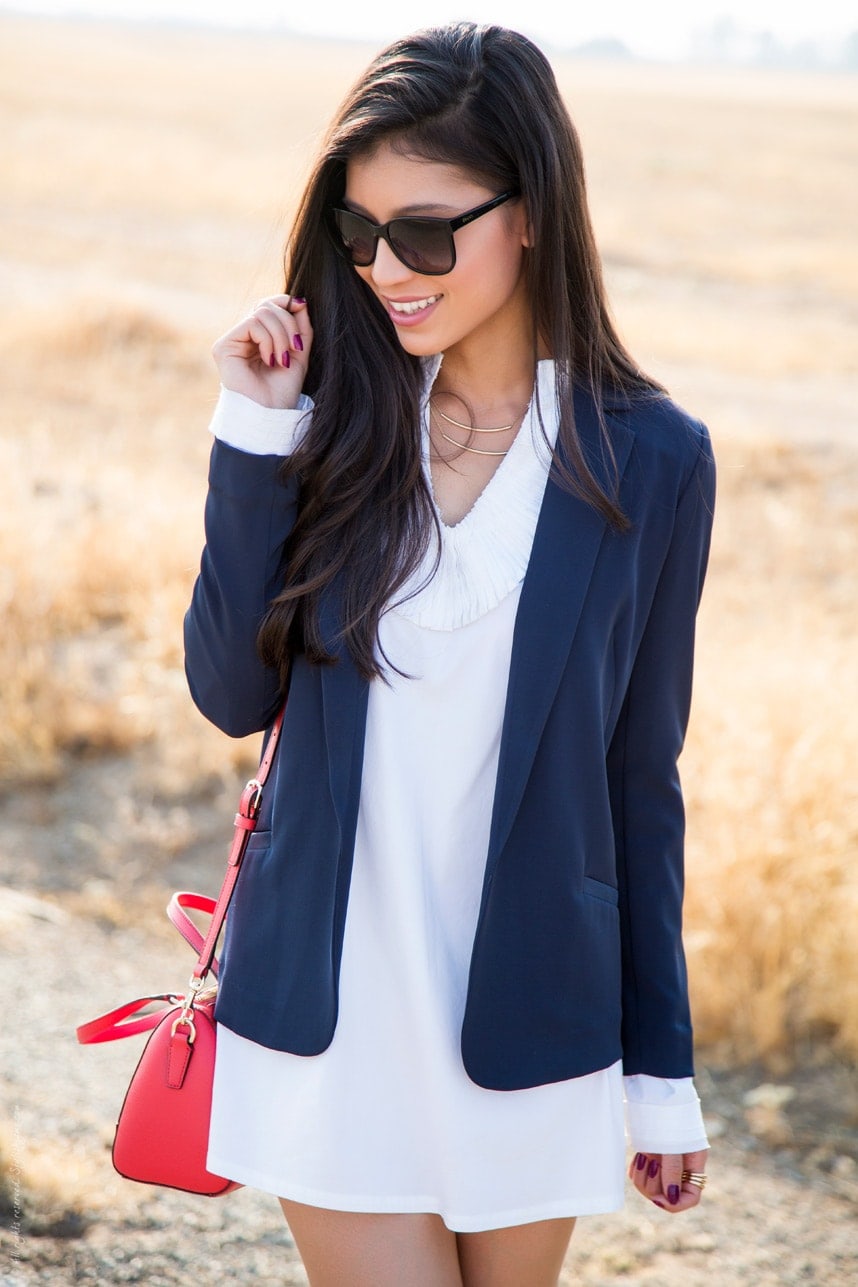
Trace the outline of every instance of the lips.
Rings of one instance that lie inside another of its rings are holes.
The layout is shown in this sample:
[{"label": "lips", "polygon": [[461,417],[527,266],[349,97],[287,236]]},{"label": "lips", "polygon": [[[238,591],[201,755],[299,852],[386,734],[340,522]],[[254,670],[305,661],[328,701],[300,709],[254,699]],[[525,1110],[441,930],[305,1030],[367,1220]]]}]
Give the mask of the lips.
[{"label": "lips", "polygon": [[410,315],[424,310],[440,299],[441,295],[434,295],[410,301],[398,301],[388,300],[388,305],[395,313]]},{"label": "lips", "polygon": [[427,296],[393,300],[385,299],[389,315],[396,325],[410,325],[424,320],[442,298],[441,294]]}]

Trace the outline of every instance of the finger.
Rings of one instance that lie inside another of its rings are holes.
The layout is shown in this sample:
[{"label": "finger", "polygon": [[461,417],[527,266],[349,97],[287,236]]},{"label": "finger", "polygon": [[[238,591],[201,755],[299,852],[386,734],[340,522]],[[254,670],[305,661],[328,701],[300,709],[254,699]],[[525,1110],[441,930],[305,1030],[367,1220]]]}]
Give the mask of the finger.
[{"label": "finger", "polygon": [[255,356],[254,349],[267,361],[275,346],[275,338],[267,328],[264,317],[254,313],[244,318],[215,342],[212,351],[216,357],[229,355],[238,356],[248,360]]},{"label": "finger", "polygon": [[702,1189],[696,1186],[683,1182],[681,1191],[678,1203],[670,1209],[680,1211],[690,1209],[696,1206],[700,1203],[702,1196]]},{"label": "finger", "polygon": [[674,1193],[673,1182],[670,1170],[665,1180],[665,1155],[647,1155],[647,1164],[643,1172],[643,1178],[640,1188],[644,1196],[662,1210],[677,1210],[681,1200],[681,1193],[678,1184]]},{"label": "finger", "polygon": [[278,334],[282,333],[284,352],[289,352],[294,360],[295,354],[305,354],[304,365],[312,343],[313,333],[306,302],[303,298],[285,294],[261,302],[257,309],[257,314],[270,322],[273,330],[279,327]]},{"label": "finger", "polygon": [[308,353],[313,339],[313,331],[306,299],[294,295],[289,297],[288,312],[295,326],[295,332],[293,336],[293,347],[300,352]]},{"label": "finger", "polygon": [[306,299],[293,294],[285,293],[261,299],[255,306],[252,312],[256,313],[267,307],[274,307],[282,310],[287,314],[295,319],[296,323],[309,329],[309,313]]},{"label": "finger", "polygon": [[642,1179],[642,1189],[648,1196],[661,1195],[661,1155],[647,1154],[647,1162]]},{"label": "finger", "polygon": [[[698,1175],[705,1175],[709,1149],[684,1154],[682,1158],[682,1171]],[[686,1179],[681,1184],[683,1198],[687,1200],[687,1206],[695,1206],[700,1202],[702,1195],[702,1186]]]},{"label": "finger", "polygon": [[689,1153],[683,1154],[683,1168],[694,1173],[705,1173],[709,1153],[709,1149],[705,1149]]},{"label": "finger", "polygon": [[[215,351],[236,353],[236,345],[244,350],[249,346],[256,345],[263,364],[271,364],[272,355],[279,362],[283,353],[291,350],[292,333],[295,327],[286,308],[271,299],[259,303],[251,314],[243,318],[215,344]],[[252,356],[243,351],[241,357]]]},{"label": "finger", "polygon": [[286,292],[261,298],[254,307],[253,312],[268,304],[275,304],[280,307],[297,313],[306,307],[306,300],[294,294]]},{"label": "finger", "polygon": [[662,1194],[666,1199],[670,1207],[677,1207],[682,1190],[682,1174],[684,1159],[682,1154],[663,1154],[661,1160],[660,1185]]},{"label": "finger", "polygon": [[682,1177],[686,1173],[705,1174],[706,1150],[692,1154],[678,1155],[662,1155],[661,1162],[660,1181],[663,1194],[662,1200],[666,1210],[676,1213],[691,1209],[700,1203],[702,1196],[702,1186]]},{"label": "finger", "polygon": [[249,321],[247,327],[247,334],[250,341],[257,346],[259,359],[263,364],[271,367],[289,364],[283,359],[284,352],[288,358],[288,338],[282,327],[271,313],[263,311],[253,316]]},{"label": "finger", "polygon": [[660,1155],[647,1153],[639,1153],[635,1157],[631,1171],[631,1175],[634,1185],[643,1196],[651,1200],[664,1204],[664,1200],[661,1190],[661,1162]]},{"label": "finger", "polygon": [[[260,307],[255,315],[256,319],[265,327],[271,337],[272,349],[270,353],[260,349],[261,354],[272,365],[276,364],[288,368],[291,363],[292,356],[303,351],[303,345],[293,343],[297,337],[297,329],[291,316],[287,310],[272,301]],[[273,355],[274,363],[270,360]]]}]

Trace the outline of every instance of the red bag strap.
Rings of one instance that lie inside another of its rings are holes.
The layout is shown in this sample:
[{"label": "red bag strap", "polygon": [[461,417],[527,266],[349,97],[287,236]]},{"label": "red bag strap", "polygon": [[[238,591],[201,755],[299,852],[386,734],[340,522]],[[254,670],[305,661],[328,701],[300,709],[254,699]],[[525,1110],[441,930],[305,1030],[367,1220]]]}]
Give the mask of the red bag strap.
[{"label": "red bag strap", "polygon": [[191,987],[194,979],[202,981],[211,968],[217,942],[236,883],[240,867],[251,835],[256,827],[261,808],[263,788],[267,780],[279,741],[285,709],[285,703],[271,727],[269,735],[256,777],[248,782],[242,793],[234,822],[234,835],[227,861],[227,870],[213,911],[209,928],[192,975]]},{"label": "red bag strap", "polygon": [[[271,727],[256,777],[250,780],[243,790],[234,822],[234,833],[227,861],[227,869],[217,901],[202,895],[182,892],[173,895],[168,906],[168,916],[200,955],[189,982],[189,996],[161,994],[136,999],[77,1027],[76,1034],[80,1044],[91,1044],[118,1039],[155,1028],[163,1017],[163,1009],[133,1018],[140,1011],[158,1001],[169,1005],[184,1004],[185,1010],[192,1009],[208,971],[217,974],[217,963],[214,957],[215,947],[223,925],[250,837],[256,828],[261,808],[263,788],[268,778],[279,741],[285,709],[285,703]],[[205,938],[184,911],[184,907],[211,913],[211,921]]]}]

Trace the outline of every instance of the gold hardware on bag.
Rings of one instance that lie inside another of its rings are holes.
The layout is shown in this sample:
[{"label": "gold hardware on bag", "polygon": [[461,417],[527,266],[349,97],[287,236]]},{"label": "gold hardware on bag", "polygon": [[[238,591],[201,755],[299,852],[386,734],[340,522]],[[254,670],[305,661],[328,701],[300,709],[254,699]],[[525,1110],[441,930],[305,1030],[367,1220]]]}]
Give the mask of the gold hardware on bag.
[{"label": "gold hardware on bag", "polygon": [[186,1016],[183,1010],[174,1021],[171,1027],[171,1037],[174,1037],[179,1026],[187,1027],[188,1031],[188,1044],[192,1045],[196,1039],[196,1026],[189,1012]]}]

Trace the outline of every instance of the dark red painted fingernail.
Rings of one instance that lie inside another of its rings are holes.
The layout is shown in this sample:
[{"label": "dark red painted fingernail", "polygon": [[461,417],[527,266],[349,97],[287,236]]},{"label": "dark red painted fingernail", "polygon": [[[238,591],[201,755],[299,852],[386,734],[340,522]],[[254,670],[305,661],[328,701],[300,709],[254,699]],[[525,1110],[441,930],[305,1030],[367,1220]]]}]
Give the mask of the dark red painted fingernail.
[{"label": "dark red painted fingernail", "polygon": [[667,1194],[669,1202],[674,1205],[678,1202],[680,1191],[679,1186],[675,1184],[672,1184],[668,1186]]},{"label": "dark red painted fingernail", "polygon": [[303,297],[292,296],[292,303],[299,305],[302,305],[306,303],[306,299]]},{"label": "dark red painted fingernail", "polygon": [[282,354],[282,364],[287,370],[290,366],[291,359],[288,351],[284,351]]},{"label": "dark red painted fingernail", "polygon": [[303,352],[303,341],[300,335],[296,335],[292,338],[292,343],[295,350],[299,352]]},{"label": "dark red painted fingernail", "polygon": [[649,1164],[647,1171],[647,1173],[650,1178],[654,1178],[657,1174],[659,1169],[659,1163],[656,1159],[652,1159]]},{"label": "dark red painted fingernail", "polygon": [[662,1210],[666,1210],[663,1203],[657,1200],[652,1199],[653,1203]]},{"label": "dark red painted fingernail", "polygon": [[635,1166],[638,1171],[642,1170],[646,1167],[647,1161],[646,1156],[642,1153],[637,1153],[635,1160]]},{"label": "dark red painted fingernail", "polygon": [[274,354],[272,353],[269,360],[269,364],[272,368],[276,365],[276,359]]}]

